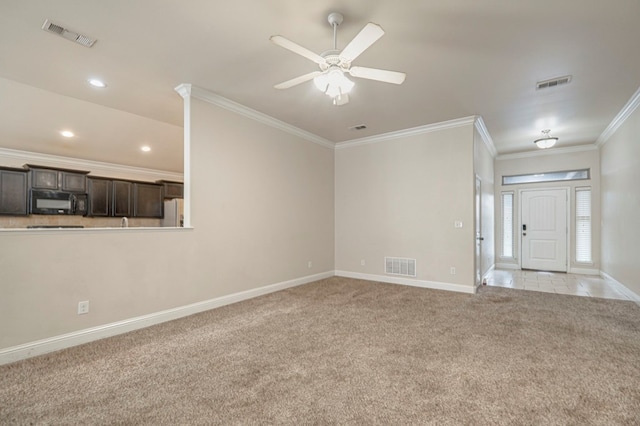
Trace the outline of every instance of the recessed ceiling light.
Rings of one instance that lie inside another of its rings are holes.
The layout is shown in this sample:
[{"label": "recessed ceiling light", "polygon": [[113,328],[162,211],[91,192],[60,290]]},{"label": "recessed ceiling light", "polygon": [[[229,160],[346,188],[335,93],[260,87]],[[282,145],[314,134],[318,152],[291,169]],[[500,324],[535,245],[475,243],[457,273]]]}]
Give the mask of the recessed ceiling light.
[{"label": "recessed ceiling light", "polygon": [[142,146],[141,149],[143,152],[147,152],[151,151],[151,148],[148,146]]},{"label": "recessed ceiling light", "polygon": [[70,138],[74,136],[74,133],[68,130],[63,130],[65,131],[61,131],[60,134],[65,137]]},{"label": "recessed ceiling light", "polygon": [[88,80],[89,84],[95,87],[100,88],[104,88],[108,85],[101,80],[92,78]]}]

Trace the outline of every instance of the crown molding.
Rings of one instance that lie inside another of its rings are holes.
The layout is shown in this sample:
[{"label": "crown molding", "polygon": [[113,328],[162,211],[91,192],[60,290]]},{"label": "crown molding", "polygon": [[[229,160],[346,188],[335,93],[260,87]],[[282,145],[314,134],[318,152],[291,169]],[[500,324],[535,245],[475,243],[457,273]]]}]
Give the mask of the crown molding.
[{"label": "crown molding", "polygon": [[192,85],[187,83],[183,83],[174,88],[174,89],[181,97],[185,98],[191,95]]},{"label": "crown molding", "polygon": [[498,160],[506,160],[526,158],[551,155],[565,154],[589,151],[597,150],[599,148],[594,144],[587,145],[582,145],[569,147],[548,149],[541,150],[499,155],[494,159]]},{"label": "crown molding", "polygon": [[96,171],[99,173],[110,173],[110,172],[131,174],[151,179],[159,179],[183,181],[183,174],[174,172],[143,168],[103,162],[94,161],[33,152],[0,148],[0,158],[6,158],[20,162],[31,163],[42,163],[56,167],[76,169],[89,169],[92,173]]},{"label": "crown molding", "polygon": [[608,140],[636,109],[640,104],[640,87],[638,89],[612,121],[598,138],[595,143],[598,148],[605,144]]},{"label": "crown molding", "polygon": [[498,154],[492,139],[481,116],[476,116],[474,123],[475,128],[479,133],[484,143],[489,151],[491,155],[495,160]]},{"label": "crown molding", "polygon": [[247,107],[204,89],[190,84],[181,84],[174,89],[182,96],[185,97],[189,96],[212,104],[241,115],[261,123],[301,138],[328,148],[334,149],[334,143],[310,132],[301,129],[265,114]]},{"label": "crown molding", "polygon": [[335,148],[337,150],[387,141],[405,137],[417,135],[474,124],[477,117],[475,116],[468,117],[420,126],[403,130],[380,134],[378,135],[341,142],[336,143]]}]

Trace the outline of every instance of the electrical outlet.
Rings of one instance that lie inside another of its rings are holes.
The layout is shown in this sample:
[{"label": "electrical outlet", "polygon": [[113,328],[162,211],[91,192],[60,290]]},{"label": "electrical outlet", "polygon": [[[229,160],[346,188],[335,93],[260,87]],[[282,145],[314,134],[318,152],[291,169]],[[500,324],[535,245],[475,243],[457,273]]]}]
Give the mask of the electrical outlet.
[{"label": "electrical outlet", "polygon": [[454,221],[454,227],[457,228],[462,228],[463,226],[463,222],[461,221]]},{"label": "electrical outlet", "polygon": [[450,273],[451,275],[455,275],[456,273],[456,269],[455,267],[451,267],[450,269]]},{"label": "electrical outlet", "polygon": [[312,268],[312,261],[309,261],[308,264],[308,268]]},{"label": "electrical outlet", "polygon": [[80,301],[82,302],[78,302],[78,315],[87,314],[89,311],[89,301]]},{"label": "electrical outlet", "polygon": [[360,264],[362,265],[360,266],[365,266],[366,264],[366,263],[365,259],[361,259]]}]

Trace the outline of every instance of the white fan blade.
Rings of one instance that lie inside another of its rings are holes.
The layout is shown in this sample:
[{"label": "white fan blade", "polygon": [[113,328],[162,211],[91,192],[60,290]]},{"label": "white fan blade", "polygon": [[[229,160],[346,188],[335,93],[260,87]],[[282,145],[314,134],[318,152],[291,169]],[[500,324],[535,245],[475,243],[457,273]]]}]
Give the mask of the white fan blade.
[{"label": "white fan blade", "polygon": [[289,50],[306,58],[320,65],[326,63],[325,59],[321,56],[291,41],[279,35],[270,36],[270,40],[275,44],[279,46]]},{"label": "white fan blade", "polygon": [[390,83],[397,84],[401,84],[405,81],[406,74],[402,72],[390,71],[386,70],[363,67],[354,66],[349,69],[349,73],[354,77],[367,79]]},{"label": "white fan blade", "polygon": [[286,89],[302,83],[310,80],[323,73],[320,71],[316,71],[292,79],[273,86],[277,89]]},{"label": "white fan blade", "polygon": [[360,55],[365,50],[379,39],[384,34],[384,30],[379,25],[372,23],[368,23],[345,48],[339,55],[343,60],[350,63]]}]

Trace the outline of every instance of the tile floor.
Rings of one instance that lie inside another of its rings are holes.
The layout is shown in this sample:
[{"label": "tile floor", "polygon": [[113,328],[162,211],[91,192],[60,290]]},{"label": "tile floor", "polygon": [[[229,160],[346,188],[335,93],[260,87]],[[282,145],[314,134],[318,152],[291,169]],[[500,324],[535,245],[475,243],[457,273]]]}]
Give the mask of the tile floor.
[{"label": "tile floor", "polygon": [[553,272],[548,272],[524,270],[503,270],[497,269],[489,272],[486,277],[487,285],[535,291],[582,296],[635,301],[617,282],[594,275],[584,275]]}]

